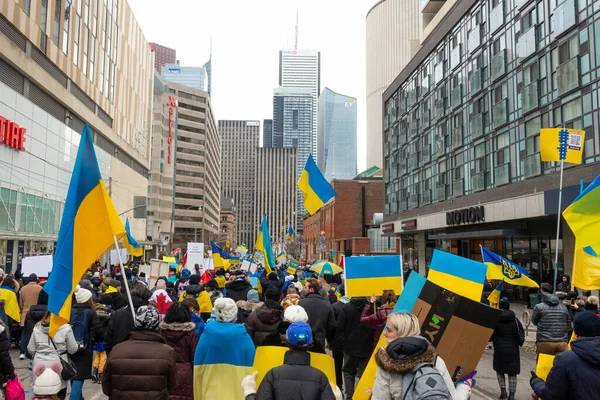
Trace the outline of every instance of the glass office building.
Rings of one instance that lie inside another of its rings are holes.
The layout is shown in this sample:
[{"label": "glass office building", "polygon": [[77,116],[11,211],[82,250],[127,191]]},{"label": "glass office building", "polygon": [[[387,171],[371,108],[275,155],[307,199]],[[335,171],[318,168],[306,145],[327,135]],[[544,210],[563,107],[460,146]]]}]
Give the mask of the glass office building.
[{"label": "glass office building", "polygon": [[319,98],[317,133],[317,164],[327,180],[336,179],[353,179],[357,173],[357,109],[356,98],[339,94],[325,87]]},{"label": "glass office building", "polygon": [[567,225],[562,223],[559,243],[555,240],[559,178],[557,163],[540,161],[540,127],[564,127],[585,130],[586,136],[582,166],[565,165],[565,192],[563,208],[578,194],[580,181],[589,182],[600,173],[598,82],[600,75],[600,3],[592,0],[556,0],[536,1],[514,0],[463,0],[454,5],[422,42],[421,48],[384,94],[383,137],[385,197],[385,232],[403,237],[402,248],[418,252],[418,265],[428,265],[434,247],[476,259],[480,258],[479,243],[522,263],[540,282],[549,280],[555,246],[561,251],[559,262],[567,271],[571,268],[574,239]]},{"label": "glass office building", "polygon": [[208,83],[209,83],[207,71],[204,67],[191,67],[181,66],[177,64],[166,64],[161,69],[161,75],[166,81],[178,84],[202,91],[208,92]]}]

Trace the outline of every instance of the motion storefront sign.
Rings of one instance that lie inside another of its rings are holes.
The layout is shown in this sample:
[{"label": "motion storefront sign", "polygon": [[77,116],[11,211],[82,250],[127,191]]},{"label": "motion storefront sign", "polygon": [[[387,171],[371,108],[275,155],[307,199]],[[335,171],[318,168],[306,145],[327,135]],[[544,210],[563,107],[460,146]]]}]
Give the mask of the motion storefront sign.
[{"label": "motion storefront sign", "polygon": [[413,219],[409,220],[401,221],[401,227],[403,231],[413,230],[417,229],[417,219]]},{"label": "motion storefront sign", "polygon": [[485,221],[485,217],[484,206],[476,206],[454,211],[446,212],[446,225],[456,225],[478,223]]},{"label": "motion storefront sign", "polygon": [[387,224],[382,224],[381,227],[382,233],[393,233],[395,232],[394,223],[389,223]]}]

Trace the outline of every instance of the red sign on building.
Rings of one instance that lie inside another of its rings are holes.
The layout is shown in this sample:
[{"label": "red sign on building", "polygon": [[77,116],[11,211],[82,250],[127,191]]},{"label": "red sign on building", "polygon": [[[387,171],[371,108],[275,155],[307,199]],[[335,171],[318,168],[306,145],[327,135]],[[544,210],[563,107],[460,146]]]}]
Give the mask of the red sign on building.
[{"label": "red sign on building", "polygon": [[167,156],[169,165],[172,163],[172,150],[173,138],[174,116],[175,108],[177,105],[177,101],[175,96],[169,96],[168,107],[169,105],[169,119],[168,142],[168,149]]},{"label": "red sign on building", "polygon": [[20,151],[25,151],[24,142],[25,144],[26,138],[25,137],[26,129],[21,127],[17,124],[7,119],[0,116],[0,143],[13,148]]}]

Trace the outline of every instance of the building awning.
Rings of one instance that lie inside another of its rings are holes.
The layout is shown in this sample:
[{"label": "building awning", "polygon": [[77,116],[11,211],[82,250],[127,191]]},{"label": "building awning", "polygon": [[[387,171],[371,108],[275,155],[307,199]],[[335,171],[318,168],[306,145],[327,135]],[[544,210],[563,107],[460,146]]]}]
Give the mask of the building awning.
[{"label": "building awning", "polygon": [[503,237],[528,236],[521,231],[512,229],[494,229],[490,230],[486,230],[468,231],[447,233],[443,232],[439,233],[430,233],[427,237],[431,240],[463,239],[483,238],[496,237]]}]

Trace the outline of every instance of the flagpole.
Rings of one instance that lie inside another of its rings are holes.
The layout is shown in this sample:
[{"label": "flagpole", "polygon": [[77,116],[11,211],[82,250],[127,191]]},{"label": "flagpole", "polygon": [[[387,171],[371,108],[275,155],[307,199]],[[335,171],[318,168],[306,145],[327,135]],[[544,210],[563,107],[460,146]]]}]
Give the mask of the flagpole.
[{"label": "flagpole", "polygon": [[118,242],[116,237],[117,236],[113,235],[114,242],[117,253],[121,267],[122,269],[123,267],[123,274],[124,278],[123,280],[132,315],[133,319],[134,323],[135,321],[135,312],[130,292],[127,279],[125,274],[124,271],[124,264],[122,259],[120,250],[118,246]]},{"label": "flagpole", "polygon": [[556,240],[555,247],[554,272],[553,292],[556,292],[556,288],[558,276],[558,267],[557,269],[558,264],[559,246],[558,247],[559,242],[560,230],[561,214],[562,196],[563,178],[564,164],[564,160],[560,160],[560,177],[559,190],[557,220]]}]

